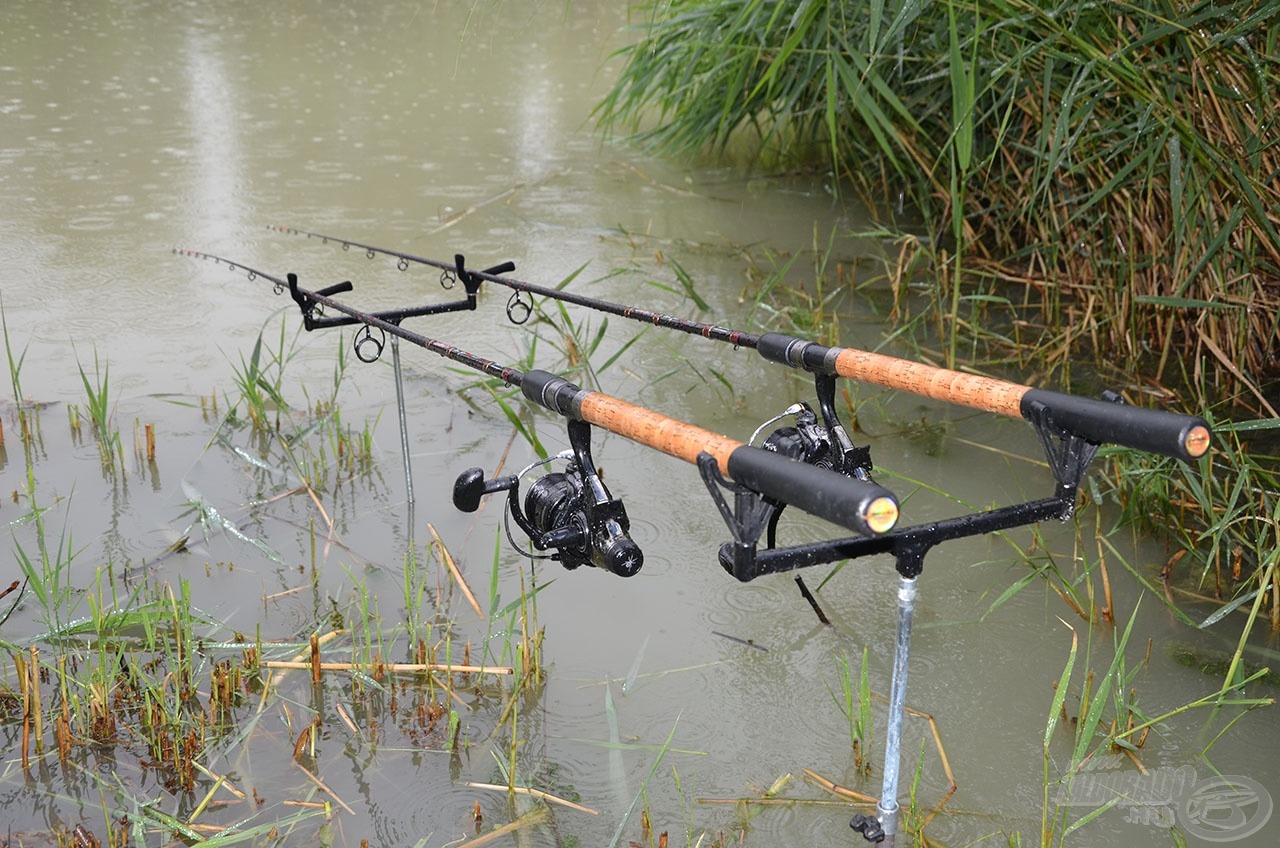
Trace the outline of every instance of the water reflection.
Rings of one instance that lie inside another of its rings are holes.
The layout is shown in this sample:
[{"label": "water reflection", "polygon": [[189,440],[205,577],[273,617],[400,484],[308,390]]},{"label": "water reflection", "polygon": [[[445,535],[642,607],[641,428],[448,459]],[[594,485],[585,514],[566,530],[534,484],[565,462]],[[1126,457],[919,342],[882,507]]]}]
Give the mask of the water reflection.
[{"label": "water reflection", "polygon": [[183,99],[184,121],[190,132],[190,150],[178,153],[189,157],[189,193],[181,207],[186,220],[183,225],[195,244],[218,245],[231,243],[250,217],[242,201],[245,185],[241,124],[243,108],[240,104],[244,97],[226,70],[226,63],[230,60],[217,35],[193,29],[188,31],[182,53],[187,94]]}]

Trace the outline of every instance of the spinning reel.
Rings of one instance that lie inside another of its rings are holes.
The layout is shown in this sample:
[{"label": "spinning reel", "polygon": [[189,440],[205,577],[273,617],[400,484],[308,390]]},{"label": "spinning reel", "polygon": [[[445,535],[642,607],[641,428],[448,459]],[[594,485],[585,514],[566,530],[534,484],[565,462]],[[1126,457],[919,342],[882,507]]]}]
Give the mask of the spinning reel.
[{"label": "spinning reel", "polygon": [[[774,429],[759,444],[764,450],[780,454],[799,462],[866,482],[872,482],[871,472],[873,468],[869,447],[854,445],[836,414],[834,404],[834,377],[826,374],[815,375],[816,393],[821,416],[803,401],[794,404],[759,426],[749,441],[754,445],[761,433],[784,418],[792,417],[792,424]],[[763,535],[766,549],[775,549],[778,524],[787,502],[754,493],[725,479],[718,471],[713,461],[699,459],[699,467],[704,481],[734,540],[722,547],[719,558],[722,567],[736,578],[745,582],[761,575],[756,550]],[[726,499],[725,492],[733,494],[733,505]]]},{"label": "spinning reel", "polygon": [[572,418],[567,424],[571,449],[555,457],[569,460],[564,471],[547,473],[532,484],[526,492],[522,509],[519,495],[520,475],[510,475],[485,481],[482,468],[471,468],[459,475],[454,485],[453,502],[463,512],[475,512],[483,495],[506,491],[508,512],[538,551],[555,550],[548,558],[559,561],[570,570],[585,565],[601,568],[623,577],[634,576],[643,565],[643,552],[628,535],[629,520],[622,502],[613,498],[594,467],[590,451],[590,424]]}]

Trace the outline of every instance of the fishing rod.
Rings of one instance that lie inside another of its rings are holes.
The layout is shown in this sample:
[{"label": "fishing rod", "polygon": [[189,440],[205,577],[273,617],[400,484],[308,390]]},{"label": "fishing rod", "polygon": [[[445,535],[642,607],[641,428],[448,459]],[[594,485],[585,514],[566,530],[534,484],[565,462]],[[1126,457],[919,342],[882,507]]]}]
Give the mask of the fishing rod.
[{"label": "fishing rod", "polygon": [[[539,550],[556,549],[555,557],[568,567],[590,564],[623,576],[635,575],[644,559],[628,534],[629,524],[622,502],[613,498],[600,478],[590,454],[591,424],[695,465],[734,493],[738,508],[766,518],[786,503],[862,535],[876,535],[890,531],[898,519],[897,500],[889,491],[871,481],[838,475],[792,458],[784,452],[748,445],[601,392],[585,390],[554,374],[542,370],[520,371],[399,326],[411,309],[377,313],[358,310],[332,298],[354,288],[349,280],[313,291],[300,287],[296,273],[283,278],[201,251],[179,249],[179,254],[227,264],[232,270],[272,282],[278,294],[287,290],[301,309],[306,330],[336,325],[322,310],[333,310],[354,322],[404,340],[520,389],[525,398],[569,420],[569,471],[545,476],[530,488],[522,510],[518,497],[519,474],[485,481],[482,469],[470,468],[456,479],[453,495],[455,506],[464,511],[476,511],[484,495],[507,491],[510,514]],[[468,275],[462,257],[449,269],[463,280]]]},{"label": "fishing rod", "polygon": [[[507,309],[510,318],[514,308],[527,317],[533,306],[519,299],[522,294],[536,294],[610,314],[756,350],[764,359],[807,371],[816,377],[819,401],[826,419],[828,402],[835,392],[827,381],[839,376],[1004,416],[1025,419],[1042,432],[1078,437],[1096,445],[1114,444],[1190,461],[1205,455],[1211,444],[1211,429],[1203,417],[1126,405],[1117,393],[1106,391],[1101,399],[1088,398],[947,369],[854,348],[832,347],[782,333],[753,334],[615,303],[480,271],[477,277],[515,290]],[[402,271],[412,263],[446,269],[446,263],[404,252],[290,227],[272,226],[273,230],[362,249],[370,259],[380,254],[396,259]]]},{"label": "fishing rod", "polygon": [[[918,581],[927,553],[942,542],[1073,515],[1082,479],[1102,442],[1125,444],[1187,459],[1202,456],[1209,446],[1209,429],[1202,419],[1128,407],[1107,400],[1093,401],[849,349],[829,348],[781,334],[751,335],[539,287],[498,276],[514,268],[505,262],[496,273],[467,271],[461,254],[449,264],[312,233],[290,231],[397,257],[402,270],[415,261],[441,268],[443,281],[463,280],[470,295],[485,280],[623,315],[757,349],[765,358],[807,370],[815,376],[824,422],[806,404],[797,404],[760,428],[793,414],[796,426],[776,429],[758,449],[598,392],[585,391],[548,371],[521,372],[399,327],[409,310],[368,314],[331,298],[354,288],[349,281],[312,291],[301,288],[294,273],[282,279],[196,250],[177,252],[219,262],[274,283],[277,295],[288,289],[301,310],[307,330],[343,322],[364,324],[357,348],[372,329],[404,339],[519,388],[524,397],[568,419],[570,447],[566,472],[546,474],[529,488],[522,511],[518,494],[521,474],[485,481],[482,468],[467,469],[454,483],[453,501],[460,510],[475,511],[484,495],[507,491],[507,510],[538,550],[550,550],[567,567],[589,564],[629,577],[639,569],[643,558],[629,535],[625,509],[605,488],[590,457],[590,424],[695,463],[733,538],[718,551],[721,565],[740,581],[819,564],[886,553],[895,557],[898,616],[881,795],[874,815],[855,815],[849,825],[870,842],[894,846],[900,809],[897,798],[911,633]],[[898,509],[895,497],[870,480],[870,451],[852,447],[834,415],[834,382],[837,374],[937,398],[1028,419],[1039,433],[1056,485],[1049,497],[913,526],[897,527]],[[777,549],[772,536],[779,512],[788,503],[857,532],[858,536]],[[508,316],[527,318],[533,307],[516,310],[508,303]],[[342,314],[344,319],[322,315],[325,307]],[[757,548],[767,527],[768,548]]]}]

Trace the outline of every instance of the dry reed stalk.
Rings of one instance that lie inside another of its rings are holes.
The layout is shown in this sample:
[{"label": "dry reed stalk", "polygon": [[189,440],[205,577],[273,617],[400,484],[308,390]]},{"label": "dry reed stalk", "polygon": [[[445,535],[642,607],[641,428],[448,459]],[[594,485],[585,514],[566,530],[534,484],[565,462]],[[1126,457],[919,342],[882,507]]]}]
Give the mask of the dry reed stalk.
[{"label": "dry reed stalk", "polygon": [[841,798],[855,802],[875,805],[879,802],[876,797],[841,786],[808,768],[803,768],[803,773],[806,778],[820,786],[824,790]]},{"label": "dry reed stalk", "polygon": [[540,790],[519,786],[510,787],[506,785],[498,785],[469,781],[465,784],[471,788],[514,793],[524,795],[563,806],[592,815],[599,815],[598,811]]},{"label": "dry reed stalk", "polygon": [[[935,807],[935,811],[941,808],[959,788],[941,737],[940,729],[935,719],[932,715],[905,704],[903,708],[905,713],[914,717],[924,719],[930,727],[930,731],[946,777],[948,781],[948,788]],[[888,704],[888,699],[883,696],[873,692],[871,697],[883,704]]]},{"label": "dry reed stalk", "polygon": [[295,760],[295,766],[311,781],[320,789],[328,795],[349,814],[355,816],[354,811],[315,774]]},{"label": "dry reed stalk", "polygon": [[430,237],[452,227],[479,210],[493,203],[512,197],[526,186],[522,182],[495,194],[483,200],[452,216],[426,234]]},{"label": "dry reed stalk", "polygon": [[474,595],[456,565],[452,557],[432,524],[428,521],[427,526],[446,566],[470,605],[482,621],[485,617]]},{"label": "dry reed stalk", "polygon": [[[511,667],[463,665],[434,663],[373,663],[351,662],[319,662],[320,671],[360,671],[371,676],[376,672],[396,674],[410,674],[431,672],[511,675],[515,670]],[[269,669],[294,670],[313,669],[312,661],[295,660],[291,661],[269,661],[262,661],[262,666]]]},{"label": "dry reed stalk", "polygon": [[361,734],[345,708],[340,701],[334,704],[340,718],[349,729],[354,737],[360,738]]},{"label": "dry reed stalk", "polygon": [[225,774],[217,774],[201,764],[197,761],[193,761],[194,768],[202,773],[208,778],[215,781],[215,789],[220,786],[228,791],[235,796],[237,800],[244,801],[247,795],[233,785]]},{"label": "dry reed stalk", "polygon": [[69,705],[66,686],[67,677],[66,672],[66,662],[67,658],[64,654],[58,658],[58,671],[61,688],[61,709],[55,721],[54,733],[60,761],[65,764],[70,754],[72,736],[70,728]]},{"label": "dry reed stalk", "polygon": [[1276,569],[1272,576],[1271,587],[1272,601],[1271,606],[1271,627],[1273,632],[1280,631],[1280,569]]},{"label": "dry reed stalk", "polygon": [[[273,685],[279,685],[275,674],[270,671],[264,681],[259,704],[256,712],[261,713],[265,708],[266,702]],[[308,654],[307,650],[296,655],[294,662],[298,665],[292,665],[278,669],[281,671],[298,668],[305,669],[310,667],[310,662],[303,663]],[[333,630],[319,637],[317,644],[321,646],[346,632],[342,630]],[[271,661],[261,664],[268,667]]]},{"label": "dry reed stalk", "polygon": [[23,720],[21,746],[21,760],[24,773],[29,772],[29,743],[31,719],[30,682],[25,660],[21,655],[14,655],[14,660],[23,707]]},{"label": "dry reed stalk", "polygon": [[1114,608],[1108,570],[1106,565],[1106,561],[1102,553],[1100,543],[1099,545],[1099,566],[1103,583],[1104,601],[1104,607],[1102,611],[1102,615],[1105,621],[1109,624],[1115,624]]},{"label": "dry reed stalk", "polygon": [[938,725],[933,716],[905,705],[903,711],[912,716],[925,719],[928,724],[948,782],[948,789],[935,806],[935,812],[942,807],[959,788],[942,741]]},{"label": "dry reed stalk", "polygon": [[30,648],[31,662],[28,669],[30,677],[30,690],[32,694],[32,712],[36,754],[40,756],[43,752],[43,721],[39,674],[38,651],[37,646],[33,645]]},{"label": "dry reed stalk", "polygon": [[510,833],[514,833],[523,827],[539,824],[547,818],[548,811],[547,807],[538,807],[522,815],[515,820],[475,839],[460,844],[457,848],[478,848]]}]

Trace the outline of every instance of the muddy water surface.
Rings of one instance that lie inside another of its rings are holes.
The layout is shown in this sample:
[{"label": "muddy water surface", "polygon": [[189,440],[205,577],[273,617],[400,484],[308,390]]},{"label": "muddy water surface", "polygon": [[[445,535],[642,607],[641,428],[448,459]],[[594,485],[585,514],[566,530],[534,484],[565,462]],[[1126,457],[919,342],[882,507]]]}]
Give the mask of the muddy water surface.
[{"label": "muddy water surface", "polygon": [[[293,659],[311,634],[344,629],[323,648],[326,661],[413,661],[419,639],[439,658],[519,666],[520,616],[541,636],[544,682],[514,700],[508,677],[382,678],[333,670],[315,687],[291,671],[267,699],[246,695],[226,724],[208,733],[192,788],[173,789],[130,717],[107,744],[80,739],[64,761],[49,730],[24,771],[22,708],[4,711],[0,826],[20,844],[51,844],[79,824],[100,836],[126,818],[136,843],[170,843],[147,804],[204,837],[272,827],[286,844],[452,845],[520,820],[506,841],[524,845],[648,844],[666,830],[672,845],[857,845],[848,807],[805,778],[805,769],[871,795],[878,792],[886,712],[873,700],[868,774],[857,767],[842,682],[866,665],[871,691],[887,692],[892,659],[896,574],[884,558],[805,572],[831,624],[822,626],[788,574],[740,585],[715,563],[727,531],[694,468],[604,433],[592,449],[614,494],[624,498],[646,566],[635,579],[527,561],[507,545],[498,499],[467,515],[449,502],[454,478],[469,466],[512,472],[568,445],[562,422],[526,412],[521,435],[479,375],[405,343],[401,350],[414,504],[409,505],[390,350],[374,365],[354,361],[351,329],[302,334],[296,309],[264,279],[172,253],[190,247],[317,287],[351,279],[353,304],[382,309],[453,298],[435,273],[267,229],[287,225],[482,266],[514,260],[519,278],[748,330],[788,330],[841,282],[816,271],[814,246],[852,266],[882,246],[848,235],[867,224],[860,209],[835,201],[821,178],[766,179],[736,170],[673,164],[601,142],[589,114],[617,69],[608,54],[628,38],[621,4],[13,2],[0,11],[0,292],[12,364],[35,435],[23,444],[12,379],[0,388],[5,585],[44,547],[63,595],[46,604],[29,588],[0,633],[11,646],[0,686],[19,692],[14,658],[35,645],[56,682],[58,653],[86,671],[143,635],[140,624],[106,634],[79,624],[101,611],[187,597],[205,652],[194,663],[195,702],[207,702],[214,661],[242,657],[237,634],[273,659]],[[1067,714],[1077,715],[1085,665],[1105,673],[1118,632],[1082,622],[1040,578],[1005,598],[1036,567],[1056,566],[1084,597],[1103,592],[1097,561],[1104,553],[1121,627],[1135,614],[1124,681],[1143,715],[1155,717],[1215,691],[1219,680],[1174,662],[1168,643],[1229,650],[1240,623],[1228,621],[1204,634],[1179,623],[1123,566],[1150,576],[1165,552],[1121,532],[1108,550],[1093,540],[1115,515],[1087,506],[1081,546],[1069,525],[946,544],[929,555],[920,585],[908,704],[933,718],[958,789],[924,829],[939,844],[1034,844],[1073,752],[1064,730],[1043,746],[1054,686],[1079,638]],[[479,310],[405,322],[413,330],[520,368],[541,367],[741,440],[813,387],[750,353],[547,303],[524,327],[506,321],[507,292],[483,290]],[[884,483],[905,497],[904,522],[1048,495],[1052,481],[1027,426],[847,386]],[[1103,750],[1093,760],[1140,783],[1163,775],[1241,775],[1280,791],[1275,713],[1261,709],[1206,748],[1230,718],[1192,710],[1157,725],[1134,760]],[[1190,813],[1149,800],[1119,803],[1067,837],[1068,845],[1170,845]],[[915,714],[906,721],[904,775],[925,815],[948,790],[931,723]],[[831,301],[820,328],[857,347],[883,343],[887,293]],[[89,423],[85,381],[107,396],[120,444],[107,471]],[[514,764],[516,782],[577,802],[536,823],[519,818],[541,805],[473,784],[505,784]],[[258,340],[268,418],[255,432],[241,395]],[[85,708],[97,695],[73,674],[66,688],[46,682],[44,709]],[[782,542],[827,538],[834,528],[788,512]],[[1059,811],[1074,822],[1103,803],[1084,790]],[[779,286],[803,297],[761,297],[767,280],[794,258]],[[475,608],[447,573],[442,545],[475,595]],[[1234,844],[1273,845],[1275,822]],[[787,776],[774,794],[794,802],[744,805]],[[686,273],[706,310],[682,291]]]}]

